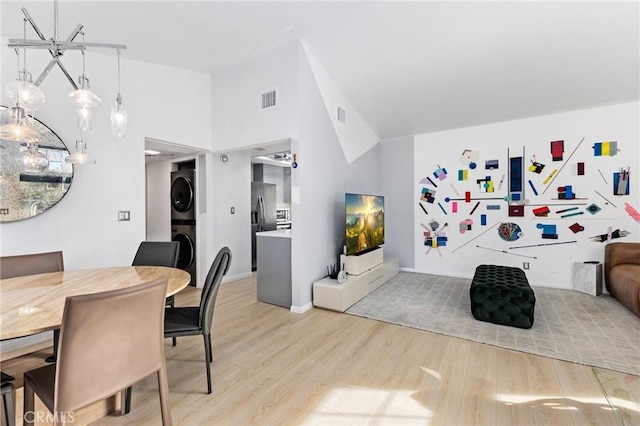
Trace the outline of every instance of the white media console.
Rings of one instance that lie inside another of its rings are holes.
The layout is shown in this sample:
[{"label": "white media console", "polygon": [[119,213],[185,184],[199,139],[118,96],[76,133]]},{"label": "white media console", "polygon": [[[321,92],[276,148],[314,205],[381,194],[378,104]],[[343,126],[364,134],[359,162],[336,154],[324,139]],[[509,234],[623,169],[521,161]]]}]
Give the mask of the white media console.
[{"label": "white media console", "polygon": [[390,259],[383,262],[383,250],[380,248],[374,251],[358,256],[347,256],[341,255],[340,263],[344,265],[344,269],[347,273],[347,279],[343,284],[339,284],[336,280],[327,277],[313,283],[313,305],[318,307],[343,312],[397,274],[399,270],[399,263],[397,259]]}]

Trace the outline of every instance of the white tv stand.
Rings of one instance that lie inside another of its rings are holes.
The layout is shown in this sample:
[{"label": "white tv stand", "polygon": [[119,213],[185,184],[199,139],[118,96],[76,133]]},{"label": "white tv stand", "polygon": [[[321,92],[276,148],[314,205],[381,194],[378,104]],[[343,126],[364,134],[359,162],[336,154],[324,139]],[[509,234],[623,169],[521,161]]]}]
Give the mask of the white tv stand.
[{"label": "white tv stand", "polygon": [[340,255],[340,266],[344,265],[344,269],[347,274],[354,275],[359,275],[383,263],[383,247],[379,247],[373,250],[360,255]]},{"label": "white tv stand", "polygon": [[368,270],[362,272],[358,275],[347,275],[347,279],[343,284],[339,284],[336,279],[331,279],[327,277],[313,283],[313,306],[343,312],[397,274],[399,270],[399,264],[398,259],[389,259]]}]

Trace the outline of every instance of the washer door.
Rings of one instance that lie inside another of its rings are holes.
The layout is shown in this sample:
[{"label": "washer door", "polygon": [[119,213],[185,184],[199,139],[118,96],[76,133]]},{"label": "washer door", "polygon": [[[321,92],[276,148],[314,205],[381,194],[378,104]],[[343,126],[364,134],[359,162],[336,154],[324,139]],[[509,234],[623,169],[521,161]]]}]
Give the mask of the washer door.
[{"label": "washer door", "polygon": [[180,244],[177,266],[180,269],[185,269],[191,266],[195,259],[195,248],[192,239],[187,235],[183,233],[178,233],[173,236],[172,241],[178,241]]},{"label": "washer door", "polygon": [[190,179],[184,176],[180,176],[175,178],[171,185],[171,201],[173,209],[178,212],[183,213],[189,210],[193,206],[194,192],[192,182]]}]

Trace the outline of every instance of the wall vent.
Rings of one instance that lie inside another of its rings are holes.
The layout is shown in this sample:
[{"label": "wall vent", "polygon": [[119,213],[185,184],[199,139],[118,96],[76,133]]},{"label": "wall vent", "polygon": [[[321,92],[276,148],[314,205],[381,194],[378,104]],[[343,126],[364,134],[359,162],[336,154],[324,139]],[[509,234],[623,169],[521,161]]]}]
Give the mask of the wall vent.
[{"label": "wall vent", "polygon": [[261,94],[261,103],[262,109],[264,109],[276,106],[276,97],[277,93],[276,90],[272,90]]},{"label": "wall vent", "polygon": [[337,120],[342,123],[345,124],[346,124],[346,111],[343,109],[339,107],[337,107]]}]

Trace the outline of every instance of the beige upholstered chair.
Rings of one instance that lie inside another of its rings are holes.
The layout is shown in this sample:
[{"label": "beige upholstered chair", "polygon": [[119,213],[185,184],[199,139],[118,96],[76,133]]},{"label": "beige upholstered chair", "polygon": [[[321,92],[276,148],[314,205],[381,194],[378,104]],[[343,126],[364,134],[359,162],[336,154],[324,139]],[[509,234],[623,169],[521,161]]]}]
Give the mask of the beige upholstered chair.
[{"label": "beige upholstered chair", "polygon": [[52,272],[64,271],[63,255],[62,251],[50,252],[0,257],[0,279],[4,279]]},{"label": "beige upholstered chair", "polygon": [[[163,425],[172,425],[163,342],[163,324],[167,279],[159,279],[137,286],[106,292],[68,297],[65,303],[61,329],[57,363],[24,373],[24,412],[28,413],[34,409],[34,391],[53,414],[54,424],[64,424],[67,414],[116,394],[152,373],[156,373],[158,378]],[[33,416],[25,416],[24,425],[33,424]]]},{"label": "beige upholstered chair", "polygon": [[[46,273],[64,271],[63,251],[55,251],[53,252],[47,252],[30,254],[7,256],[0,257],[0,279],[4,279]],[[47,358],[47,362],[55,362],[56,355],[59,336],[59,330],[55,329],[53,337],[53,355]]]}]

